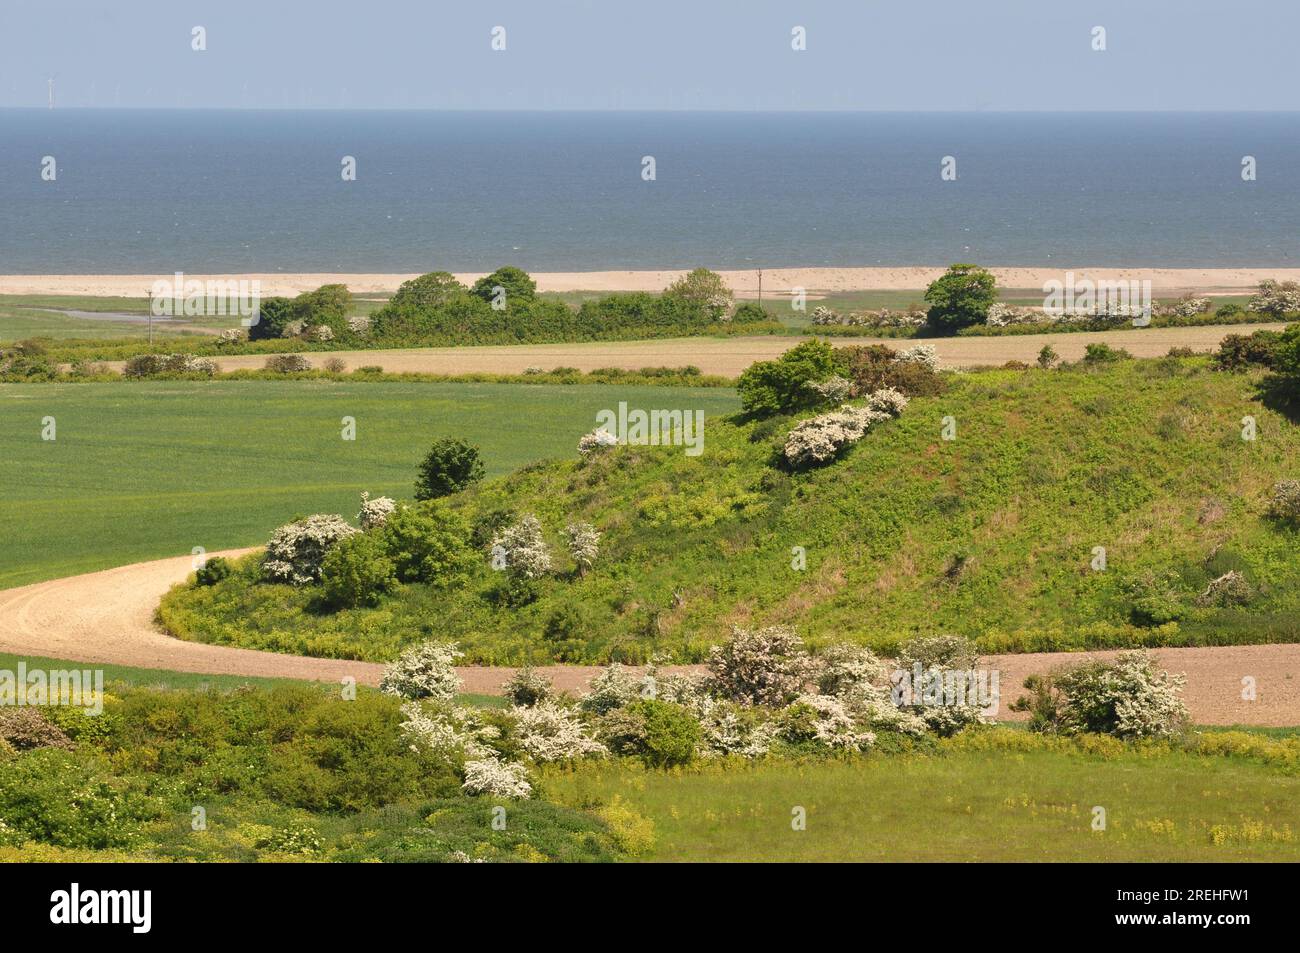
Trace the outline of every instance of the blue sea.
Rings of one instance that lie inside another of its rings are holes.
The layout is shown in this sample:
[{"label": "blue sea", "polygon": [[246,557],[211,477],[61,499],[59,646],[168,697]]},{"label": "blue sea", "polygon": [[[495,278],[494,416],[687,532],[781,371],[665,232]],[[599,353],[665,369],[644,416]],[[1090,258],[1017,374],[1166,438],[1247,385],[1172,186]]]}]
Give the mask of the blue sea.
[{"label": "blue sea", "polygon": [[[449,113],[409,111],[0,110],[0,273],[359,272],[475,271],[510,263],[535,271],[673,268],[706,265],[716,268],[942,264],[962,260],[1001,265],[1121,266],[1300,266],[1300,114]],[[41,161],[47,154],[57,161],[57,180],[42,181]],[[940,179],[943,156],[956,157],[957,181]],[[1254,155],[1258,180],[1242,181],[1241,162]],[[343,156],[356,158],[356,181],[341,178]],[[645,155],[655,157],[655,180],[641,177]]]}]

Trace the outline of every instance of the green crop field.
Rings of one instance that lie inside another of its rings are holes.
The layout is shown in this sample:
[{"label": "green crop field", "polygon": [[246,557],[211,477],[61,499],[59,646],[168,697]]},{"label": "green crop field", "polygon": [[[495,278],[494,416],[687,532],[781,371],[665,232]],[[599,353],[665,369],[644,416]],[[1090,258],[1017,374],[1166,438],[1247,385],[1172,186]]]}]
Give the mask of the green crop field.
[{"label": "green crop field", "polygon": [[[546,798],[563,805],[589,809],[616,802],[654,823],[654,842],[645,859],[660,861],[791,861],[795,862],[902,861],[1291,861],[1300,860],[1300,780],[1294,767],[1251,760],[1101,743],[1094,752],[1002,729],[941,742],[939,753],[804,762],[777,761],[666,771],[637,770],[626,762],[582,765],[545,776]],[[1105,809],[1105,831],[1092,829],[1096,807]],[[797,807],[806,812],[806,829],[796,830],[792,824]]]},{"label": "green crop field", "polygon": [[[433,439],[455,434],[479,445],[489,474],[498,476],[545,457],[575,456],[578,437],[594,428],[596,412],[624,400],[635,406],[700,408],[710,415],[735,411],[738,400],[730,389],[702,388],[301,381],[223,381],[92,384],[0,385],[0,588],[165,556],[263,543],[272,529],[296,515],[321,511],[355,515],[361,491],[409,497],[417,463]],[[356,441],[340,439],[345,415],[356,419]],[[42,441],[42,419],[55,418],[56,440]]]}]

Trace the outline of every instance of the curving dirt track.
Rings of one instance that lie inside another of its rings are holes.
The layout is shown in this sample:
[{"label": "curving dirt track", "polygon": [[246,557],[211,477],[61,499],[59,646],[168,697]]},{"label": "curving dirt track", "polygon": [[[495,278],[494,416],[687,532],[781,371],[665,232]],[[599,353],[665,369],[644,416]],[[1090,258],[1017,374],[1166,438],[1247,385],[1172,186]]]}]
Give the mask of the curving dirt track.
[{"label": "curving dirt track", "polygon": [[[160,597],[193,570],[188,554],[0,591],[0,652],[90,662],[201,673],[332,681],[351,675],[361,684],[377,685],[383,668],[379,664],[293,656],[183,641],[163,634],[152,621]],[[1187,674],[1186,700],[1195,721],[1202,724],[1276,726],[1300,726],[1300,644],[1159,650],[1155,653],[1164,669]],[[1090,657],[1112,657],[1113,652],[991,656],[983,660],[984,667],[998,670],[1004,711],[1027,675]],[[466,692],[496,694],[515,669],[500,667],[460,667],[459,671]],[[539,668],[562,689],[579,690],[598,669],[568,665]],[[1257,701],[1242,700],[1242,679],[1250,675],[1256,680]],[[213,554],[234,557],[251,551],[245,549]],[[689,671],[687,665],[672,670]]]},{"label": "curving dirt track", "polygon": [[[302,355],[317,368],[330,358],[342,359],[348,367],[377,366],[390,373],[416,372],[447,375],[481,373],[520,374],[530,367],[572,367],[585,371],[614,366],[630,370],[654,366],[697,366],[706,374],[736,377],[753,362],[775,358],[807,338],[788,336],[761,337],[701,338],[555,344],[306,352]],[[834,345],[886,344],[899,350],[919,343],[934,344],[941,364],[948,368],[998,366],[1013,360],[1033,364],[1043,346],[1050,343],[1063,360],[1074,361],[1084,356],[1086,344],[1104,342],[1127,350],[1137,357],[1159,357],[1177,345],[1199,351],[1213,351],[1227,334],[1248,334],[1259,329],[1282,329],[1286,324],[1258,324],[1243,326],[1216,326],[1153,328],[1117,331],[918,339],[891,339],[859,337],[829,339]],[[268,355],[243,355],[215,358],[222,371],[263,368]],[[120,371],[125,362],[106,362],[106,366]]]}]

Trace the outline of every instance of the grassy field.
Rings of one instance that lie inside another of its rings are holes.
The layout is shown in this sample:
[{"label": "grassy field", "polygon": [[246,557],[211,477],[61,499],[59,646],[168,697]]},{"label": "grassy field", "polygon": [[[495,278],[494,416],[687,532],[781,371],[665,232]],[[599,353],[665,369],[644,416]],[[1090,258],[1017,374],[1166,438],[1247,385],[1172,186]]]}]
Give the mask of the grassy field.
[{"label": "grassy field", "polygon": [[[1025,738],[1026,751],[981,748],[958,739],[935,755],[874,757],[838,762],[761,762],[750,766],[661,772],[632,770],[625,764],[590,764],[546,776],[546,797],[560,804],[589,809],[618,801],[654,823],[655,845],[645,859],[660,861],[923,861],[1078,861],[1101,862],[1300,860],[1300,778],[1293,771],[1249,760],[1114,746],[1102,754],[1075,750],[1037,750],[1036,739]],[[1094,806],[1106,810],[1106,831],[1092,830]],[[806,810],[806,830],[792,829],[793,810]]]},{"label": "grassy field", "polygon": [[[514,386],[506,385],[254,381],[250,382],[163,382],[132,384],[0,385],[0,588],[186,552],[196,545],[212,550],[264,542],[271,529],[296,515],[322,511],[355,515],[361,491],[410,497],[417,463],[433,439],[454,434],[479,444],[489,474],[501,475],[542,458],[576,456],[577,437],[595,427],[595,412],[625,399],[635,405],[703,408],[710,414],[734,411],[738,403],[732,390],[714,388]],[[356,418],[357,440],[344,442],[340,435],[344,415]],[[42,417],[56,418],[57,440],[41,440]]]},{"label": "grassy field", "polygon": [[[172,593],[163,606],[172,629],[202,641],[382,661],[429,630],[428,620],[483,662],[640,660],[664,650],[680,661],[697,661],[735,624],[791,623],[815,643],[850,638],[889,654],[909,636],[947,630],[976,638],[986,653],[1103,647],[1300,641],[1300,563],[1296,533],[1265,519],[1265,504],[1275,481],[1300,474],[1300,429],[1257,399],[1254,379],[1212,371],[1205,360],[1177,358],[1055,370],[991,371],[955,376],[948,394],[914,400],[900,419],[880,426],[835,464],[794,476],[773,465],[774,449],[794,420],[710,424],[702,457],[688,457],[678,448],[622,447],[584,462],[575,456],[472,489],[454,501],[473,519],[493,509],[538,515],[557,555],[566,522],[589,520],[603,533],[600,558],[585,578],[572,577],[564,554],[531,603],[511,608],[494,596],[501,581],[484,562],[471,584],[448,591],[408,585],[373,608],[321,613],[313,590],[255,583],[255,566],[215,587]],[[1209,582],[1231,570],[1242,572],[1251,591],[1246,605],[1198,605]],[[1259,439],[1241,440],[1241,419],[1255,416]],[[956,421],[956,440],[939,439],[944,417]],[[792,568],[794,546],[806,551],[806,569]],[[1106,549],[1105,569],[1093,569],[1097,546]]]}]

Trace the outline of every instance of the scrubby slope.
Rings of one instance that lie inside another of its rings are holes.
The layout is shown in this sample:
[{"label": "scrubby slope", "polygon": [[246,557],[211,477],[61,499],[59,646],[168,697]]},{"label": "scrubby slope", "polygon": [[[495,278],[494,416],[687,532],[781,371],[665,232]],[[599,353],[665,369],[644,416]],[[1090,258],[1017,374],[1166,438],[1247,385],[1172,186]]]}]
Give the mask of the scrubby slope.
[{"label": "scrubby slope", "polygon": [[[836,463],[808,474],[788,474],[773,466],[773,447],[794,421],[708,421],[704,455],[687,458],[679,447],[619,447],[600,456],[534,465],[455,499],[471,520],[498,507],[539,516],[553,543],[560,574],[543,582],[537,601],[515,608],[496,598],[500,577],[484,564],[470,585],[445,593],[410,585],[375,608],[329,613],[310,591],[254,583],[255,567],[211,589],[175,591],[164,603],[164,619],[180,635],[223,643],[345,657],[387,659],[406,642],[431,637],[456,639],[479,661],[644,659],[656,650],[694,661],[733,624],[792,622],[813,643],[848,637],[887,650],[910,634],[943,630],[975,636],[989,652],[1137,644],[1203,644],[1300,640],[1300,537],[1265,520],[1263,504],[1275,480],[1300,474],[1300,430],[1256,401],[1253,378],[1212,372],[1203,359],[1169,359],[1057,370],[993,371],[957,376],[947,395],[915,399],[900,419],[878,426]],[[596,568],[585,578],[570,577],[561,539],[566,522],[591,520],[604,534]],[[1245,606],[1197,606],[1197,594],[1230,568],[1242,571],[1253,593]],[[1241,439],[1246,414],[1257,419],[1258,439]],[[941,419],[955,419],[956,440],[940,439]],[[806,549],[807,569],[792,568],[794,546]],[[1105,569],[1092,568],[1104,546]]]}]

